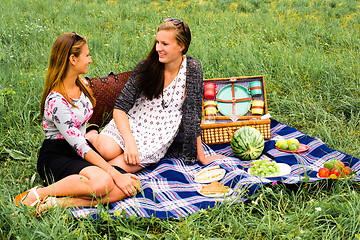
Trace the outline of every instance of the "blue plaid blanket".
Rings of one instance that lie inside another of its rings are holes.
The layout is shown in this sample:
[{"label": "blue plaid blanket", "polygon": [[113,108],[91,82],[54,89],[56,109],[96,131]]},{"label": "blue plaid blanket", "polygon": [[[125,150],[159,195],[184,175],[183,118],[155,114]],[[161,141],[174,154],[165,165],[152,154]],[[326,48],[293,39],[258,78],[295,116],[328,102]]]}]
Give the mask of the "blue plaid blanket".
[{"label": "blue plaid blanket", "polygon": [[[219,182],[230,187],[235,191],[230,196],[223,198],[205,197],[196,192],[201,188],[202,184],[194,182],[194,175],[206,166],[199,164],[188,166],[178,159],[164,159],[154,166],[145,169],[137,174],[141,181],[143,190],[134,197],[110,204],[109,209],[93,208],[71,208],[70,212],[76,218],[88,216],[94,218],[101,217],[101,214],[109,214],[114,218],[125,216],[168,218],[179,218],[188,216],[202,209],[212,208],[223,203],[228,204],[246,200],[261,186],[278,181],[288,184],[293,184],[305,181],[310,182],[321,180],[315,176],[318,169],[327,161],[331,159],[339,159],[352,168],[357,173],[353,179],[359,182],[360,164],[359,159],[336,150],[330,149],[318,138],[313,138],[293,128],[272,119],[271,124],[271,139],[265,142],[264,154],[259,158],[272,159],[279,163],[285,163],[291,166],[291,173],[285,176],[269,178],[261,178],[248,174],[247,170],[252,161],[241,161],[233,155],[230,145],[226,144],[208,146],[203,144],[206,155],[221,154],[227,156],[210,163],[207,167],[218,165],[226,171],[225,177]],[[280,151],[275,148],[275,141],[280,138],[297,138],[299,142],[307,145],[310,149],[303,153],[297,154]]]}]

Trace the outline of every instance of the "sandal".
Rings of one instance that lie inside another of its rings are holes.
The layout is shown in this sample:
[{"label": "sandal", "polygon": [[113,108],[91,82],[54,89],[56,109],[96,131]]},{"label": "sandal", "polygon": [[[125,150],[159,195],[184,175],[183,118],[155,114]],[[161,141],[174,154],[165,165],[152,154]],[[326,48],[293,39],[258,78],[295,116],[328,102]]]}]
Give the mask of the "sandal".
[{"label": "sandal", "polygon": [[98,134],[99,132],[100,127],[96,124],[89,124],[86,128],[86,133],[87,133],[93,130],[97,131]]},{"label": "sandal", "polygon": [[52,197],[48,196],[49,197],[45,197],[42,203],[37,206],[36,211],[37,215],[35,216],[38,218],[43,214],[56,207],[59,205],[56,200],[57,199],[56,197]]},{"label": "sandal", "polygon": [[36,189],[40,188],[40,186],[36,186],[36,187],[30,189],[22,193],[17,195],[15,198],[15,204],[19,206],[21,206],[21,204],[25,204],[22,202],[27,198],[30,193],[33,193],[35,196],[36,198],[37,199],[28,206],[32,207],[37,206],[41,201],[40,197],[37,192]]}]

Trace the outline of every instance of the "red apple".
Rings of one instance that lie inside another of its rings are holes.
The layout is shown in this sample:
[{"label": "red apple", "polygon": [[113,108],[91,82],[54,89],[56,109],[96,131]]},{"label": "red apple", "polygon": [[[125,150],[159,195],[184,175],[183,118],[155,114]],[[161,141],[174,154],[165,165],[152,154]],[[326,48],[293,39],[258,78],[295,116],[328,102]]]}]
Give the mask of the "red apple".
[{"label": "red apple", "polygon": [[330,173],[329,169],[322,167],[324,168],[320,168],[318,172],[318,176],[323,178],[327,178],[330,174]]},{"label": "red apple", "polygon": [[338,167],[333,168],[330,172],[330,175],[335,174],[338,178],[340,175],[341,171],[342,170],[338,169]]}]

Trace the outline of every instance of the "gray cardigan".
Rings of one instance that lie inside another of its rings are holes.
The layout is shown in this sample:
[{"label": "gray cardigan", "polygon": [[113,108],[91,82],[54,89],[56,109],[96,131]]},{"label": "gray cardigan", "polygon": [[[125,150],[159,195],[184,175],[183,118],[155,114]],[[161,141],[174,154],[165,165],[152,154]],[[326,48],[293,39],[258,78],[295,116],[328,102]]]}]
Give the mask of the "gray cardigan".
[{"label": "gray cardigan", "polygon": [[[203,77],[200,62],[193,57],[187,56],[186,59],[187,63],[186,74],[186,96],[182,108],[182,112],[183,114],[179,132],[176,138],[167,151],[166,157],[180,158],[187,164],[194,164],[197,160],[197,137],[201,135],[200,125],[202,114]],[[139,79],[142,66],[141,61],[136,67],[126,83],[115,103],[115,108],[124,111],[126,114],[132,108],[136,100],[140,95],[139,88],[137,84]]]}]

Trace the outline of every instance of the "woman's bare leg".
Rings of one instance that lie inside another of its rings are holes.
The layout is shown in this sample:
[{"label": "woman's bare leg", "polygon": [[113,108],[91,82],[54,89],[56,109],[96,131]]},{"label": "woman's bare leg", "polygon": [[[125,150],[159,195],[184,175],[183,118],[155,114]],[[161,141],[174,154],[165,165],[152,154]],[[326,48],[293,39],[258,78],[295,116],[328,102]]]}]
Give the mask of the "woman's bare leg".
[{"label": "woman's bare leg", "polygon": [[104,134],[91,134],[88,138],[88,139],[93,145],[104,159],[108,161],[122,154],[124,152],[113,138]]},{"label": "woman's bare leg", "polygon": [[63,207],[86,207],[95,206],[99,204],[104,204],[118,201],[127,198],[127,196],[118,188],[114,188],[107,196],[103,197],[98,197],[90,199],[78,197],[74,196],[75,197],[57,197],[55,201],[56,201],[56,203]]},{"label": "woman's bare leg", "polygon": [[[66,205],[73,206],[92,206],[100,203],[101,204],[118,201],[128,197],[122,190],[117,187],[110,175],[101,169],[95,166],[85,167],[78,175],[71,175],[52,184],[46,187],[35,189],[41,200],[48,196],[57,197],[62,197],[60,202],[61,204],[66,198],[68,202]],[[23,202],[24,204],[29,205],[36,200],[35,195],[30,193]],[[134,191],[140,188],[140,180],[134,180],[133,184],[134,186]]]},{"label": "woman's bare leg", "polygon": [[[92,199],[96,197],[104,197],[108,195],[108,193],[112,191],[115,186],[114,182],[109,174],[108,174],[103,170],[95,166],[89,166],[80,171],[79,175],[71,175],[60,180],[46,187],[36,189],[36,191],[39,195],[40,199],[42,199],[47,196],[76,196],[80,198],[87,199]],[[34,194],[29,194],[23,202],[24,204],[29,205],[34,202],[36,198]]]},{"label": "woman's bare leg", "polygon": [[127,172],[130,173],[134,173],[139,171],[143,169],[144,168],[138,165],[130,165],[125,162],[124,155],[122,154],[118,156],[107,162],[109,163],[109,164],[117,166],[121,168]]},{"label": "woman's bare leg", "polygon": [[[115,187],[105,198],[99,198],[87,199],[76,197],[64,197],[52,199],[48,199],[42,204],[37,208],[40,213],[51,207],[55,204],[57,204],[62,207],[88,207],[95,206],[99,204],[105,204],[118,201],[127,198],[127,197],[119,188]],[[136,194],[136,189],[140,189],[141,184],[139,180],[137,180],[134,184],[134,197]]]},{"label": "woman's bare leg", "polygon": [[129,165],[125,163],[123,155],[123,151],[113,138],[104,134],[100,134],[96,135],[92,134],[88,139],[94,146],[99,152],[102,157],[106,160],[107,160],[109,164],[117,166],[129,173],[134,173],[139,171],[143,169],[141,166],[137,165]]}]

